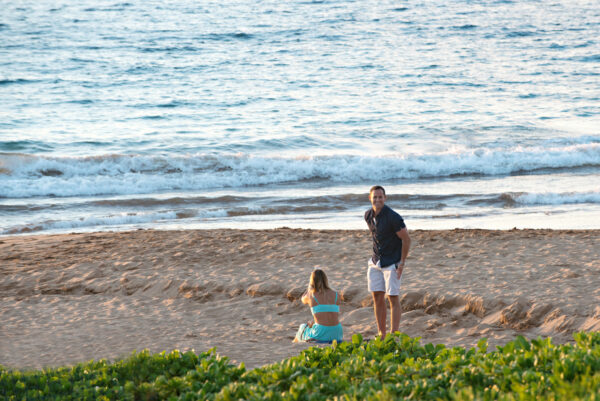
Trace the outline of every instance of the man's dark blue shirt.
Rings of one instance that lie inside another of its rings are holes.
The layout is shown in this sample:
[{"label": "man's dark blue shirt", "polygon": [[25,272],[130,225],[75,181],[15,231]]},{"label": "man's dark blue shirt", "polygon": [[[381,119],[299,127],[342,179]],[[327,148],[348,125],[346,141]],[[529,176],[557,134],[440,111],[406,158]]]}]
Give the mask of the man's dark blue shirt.
[{"label": "man's dark blue shirt", "polygon": [[364,217],[373,238],[373,254],[372,259],[375,264],[381,260],[380,266],[385,267],[399,262],[401,258],[402,246],[402,240],[397,236],[397,232],[406,227],[402,217],[397,213],[385,204],[379,214],[375,217],[375,211],[371,208],[365,212]]}]

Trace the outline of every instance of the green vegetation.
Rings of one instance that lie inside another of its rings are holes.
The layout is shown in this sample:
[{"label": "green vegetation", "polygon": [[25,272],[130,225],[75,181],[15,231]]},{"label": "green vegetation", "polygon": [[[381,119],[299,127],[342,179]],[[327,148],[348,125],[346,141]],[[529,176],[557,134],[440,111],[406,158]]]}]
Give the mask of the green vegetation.
[{"label": "green vegetation", "polygon": [[469,349],[428,344],[420,347],[419,340],[398,333],[384,340],[362,341],[361,335],[354,335],[352,341],[321,348],[312,347],[287,360],[252,370],[247,370],[215,355],[214,349],[202,354],[171,352],[151,355],[148,351],[133,354],[127,359],[113,363],[102,360],[69,367],[31,371],[15,371],[0,367],[0,399],[5,400],[233,400],[386,400],[390,399],[449,400],[600,400],[600,333],[578,333],[574,335],[575,344],[555,345],[548,339],[525,340],[522,336],[493,352],[487,352],[487,342],[482,338],[477,348]]}]

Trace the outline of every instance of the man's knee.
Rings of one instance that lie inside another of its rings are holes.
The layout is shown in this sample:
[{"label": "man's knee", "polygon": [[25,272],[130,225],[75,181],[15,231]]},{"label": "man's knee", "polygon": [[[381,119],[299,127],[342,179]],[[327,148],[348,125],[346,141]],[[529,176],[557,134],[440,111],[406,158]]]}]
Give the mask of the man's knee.
[{"label": "man's knee", "polygon": [[373,299],[375,304],[380,304],[385,302],[385,292],[375,291],[377,292],[372,292]]},{"label": "man's knee", "polygon": [[390,306],[393,307],[399,307],[400,303],[399,298],[399,296],[393,296],[389,295],[387,296]]}]

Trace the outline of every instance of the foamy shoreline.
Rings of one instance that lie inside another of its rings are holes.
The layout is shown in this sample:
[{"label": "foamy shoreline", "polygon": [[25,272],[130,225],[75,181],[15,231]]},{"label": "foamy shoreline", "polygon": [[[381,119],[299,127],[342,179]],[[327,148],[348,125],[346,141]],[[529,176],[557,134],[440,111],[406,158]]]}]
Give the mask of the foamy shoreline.
[{"label": "foamy shoreline", "polygon": [[[56,366],[103,358],[114,360],[146,347],[153,352],[175,349],[203,351],[216,345],[218,352],[252,368],[297,354],[308,345],[290,343],[299,324],[311,318],[308,309],[297,301],[314,266],[325,268],[334,287],[345,295],[342,320],[346,339],[356,332],[372,338],[376,331],[365,275],[365,266],[370,247],[367,230],[322,230],[276,229],[272,230],[229,230],[141,231],[0,237],[0,364],[17,368]],[[600,331],[600,230],[462,230],[426,231],[412,230],[413,246],[403,281],[402,302],[404,312],[400,330],[425,342],[472,347],[482,337],[489,337],[490,349],[513,339],[516,335],[553,337],[555,342],[571,341],[573,331]]]}]

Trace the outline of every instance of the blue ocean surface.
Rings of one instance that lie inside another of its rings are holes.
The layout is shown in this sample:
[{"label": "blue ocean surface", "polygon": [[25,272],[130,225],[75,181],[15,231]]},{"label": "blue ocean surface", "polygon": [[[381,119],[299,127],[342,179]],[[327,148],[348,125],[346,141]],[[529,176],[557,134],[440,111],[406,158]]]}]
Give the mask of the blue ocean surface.
[{"label": "blue ocean surface", "polygon": [[600,8],[597,1],[482,0],[478,1],[246,1],[77,1],[19,0],[0,7],[0,235],[152,228],[267,228],[282,227],[366,229],[362,214],[370,206],[367,196],[370,185],[385,185],[389,205],[401,213],[410,229],[491,228],[600,228]]}]

